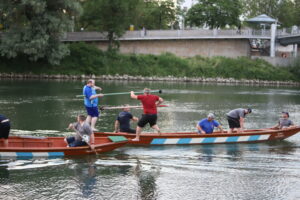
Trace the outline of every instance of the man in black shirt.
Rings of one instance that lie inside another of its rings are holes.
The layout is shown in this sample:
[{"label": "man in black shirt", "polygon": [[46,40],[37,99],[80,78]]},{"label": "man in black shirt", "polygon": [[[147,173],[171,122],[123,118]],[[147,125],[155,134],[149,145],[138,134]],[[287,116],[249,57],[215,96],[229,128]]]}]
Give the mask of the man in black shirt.
[{"label": "man in black shirt", "polygon": [[124,111],[120,112],[115,122],[115,133],[119,132],[136,133],[136,130],[130,128],[130,121],[138,121],[138,118],[133,116],[130,112],[130,108],[127,106],[122,110]]}]

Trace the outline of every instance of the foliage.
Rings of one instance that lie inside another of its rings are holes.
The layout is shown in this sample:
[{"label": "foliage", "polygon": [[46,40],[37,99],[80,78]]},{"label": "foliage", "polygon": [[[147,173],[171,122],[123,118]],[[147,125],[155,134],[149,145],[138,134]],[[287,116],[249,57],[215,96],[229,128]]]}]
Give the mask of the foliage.
[{"label": "foliage", "polygon": [[52,64],[58,64],[63,57],[69,53],[69,51],[66,45],[60,42],[60,39],[66,31],[70,31],[73,26],[73,21],[72,16],[77,16],[80,12],[80,4],[75,0],[16,0],[12,1],[0,0],[0,24],[3,24],[4,28],[1,38],[0,49],[0,54],[9,58],[14,58],[18,56],[27,56],[30,60],[34,61],[45,58]]},{"label": "foliage", "polygon": [[79,26],[84,28],[86,30],[99,31],[107,33],[107,37],[109,41],[109,49],[118,48],[118,43],[116,40],[124,34],[124,33],[129,27],[131,23],[131,20],[135,14],[136,6],[139,4],[140,0],[125,0],[127,1],[121,0],[90,0],[88,1],[84,1],[83,4],[84,13],[80,19]]},{"label": "foliage", "polygon": [[199,0],[199,3],[195,4],[194,6],[190,8],[187,14],[186,21],[190,26],[207,26],[211,29],[216,28],[223,28],[227,25],[233,26],[239,26],[240,24],[239,17],[241,13],[241,5],[239,0]]},{"label": "foliage", "polygon": [[281,68],[275,67],[265,61],[258,59],[254,60],[245,57],[235,58],[237,59],[221,57],[206,58],[199,56],[188,58],[181,58],[169,53],[158,55],[138,55],[130,54],[126,55],[117,53],[108,52],[104,52],[98,49],[94,46],[83,43],[73,43],[69,45],[71,54],[63,59],[60,66],[52,66],[46,63],[40,62],[31,63],[27,60],[21,57],[11,60],[0,57],[0,72],[30,73],[63,74],[73,74],[78,75],[85,74],[106,75],[125,74],[137,76],[158,76],[193,77],[218,77],[242,79],[278,80],[293,80],[300,81],[300,67],[289,68]]},{"label": "foliage", "polygon": [[247,0],[242,0],[243,3],[244,15],[247,18],[258,16],[258,15],[265,14],[276,19],[280,22],[283,27],[289,27],[293,25],[300,25],[300,0]]},{"label": "foliage", "polygon": [[140,27],[144,27],[148,29],[167,29],[171,27],[174,23],[176,19],[176,13],[177,11],[172,0],[166,0],[164,1],[145,1],[141,10],[139,10],[141,18],[140,19],[138,26]]}]

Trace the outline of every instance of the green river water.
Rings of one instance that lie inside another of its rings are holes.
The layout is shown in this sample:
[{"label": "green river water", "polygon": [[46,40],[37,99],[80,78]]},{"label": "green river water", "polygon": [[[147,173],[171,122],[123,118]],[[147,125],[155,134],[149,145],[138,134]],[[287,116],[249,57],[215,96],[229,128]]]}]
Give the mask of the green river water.
[{"label": "green river water", "polygon": [[[28,160],[0,159],[0,199],[135,199],[232,199],[262,199],[266,200],[283,199],[295,200],[300,198],[300,134],[291,137],[282,142],[270,143],[227,145],[209,145],[140,147],[126,146],[111,152],[102,155],[55,159],[43,158]],[[164,90],[160,96],[165,100],[166,108],[159,108],[159,115],[158,124],[163,132],[176,132],[195,131],[195,124],[210,112],[214,113],[218,121],[227,129],[226,113],[232,109],[241,107],[245,108],[250,107],[254,110],[246,119],[246,128],[263,128],[270,127],[275,125],[282,111],[290,111],[290,117],[296,124],[300,124],[300,88],[294,87],[226,85],[191,83],[135,82],[108,81],[95,83],[103,89],[103,93],[140,91],[145,87]],[[12,127],[11,135],[58,136],[64,136],[73,134],[65,129],[69,123],[75,121],[77,114],[85,114],[82,99],[74,96],[82,93],[84,82],[76,81],[38,81],[0,80],[0,114],[4,114],[11,119]],[[101,131],[113,131],[113,125],[119,110],[107,110],[102,112],[96,127]],[[100,100],[100,105],[115,106],[126,104],[139,105],[139,101],[130,99],[129,95],[107,96]],[[131,109],[134,115],[140,117],[142,109]],[[146,127],[147,132],[152,131]]]}]

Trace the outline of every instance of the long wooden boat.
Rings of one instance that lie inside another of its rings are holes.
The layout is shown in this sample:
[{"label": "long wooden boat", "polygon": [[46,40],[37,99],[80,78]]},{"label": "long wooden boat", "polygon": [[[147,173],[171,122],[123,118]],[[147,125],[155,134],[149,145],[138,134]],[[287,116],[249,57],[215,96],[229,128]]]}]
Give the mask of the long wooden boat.
[{"label": "long wooden boat", "polygon": [[163,133],[160,135],[156,133],[142,133],[139,141],[131,141],[131,139],[135,138],[135,134],[121,133],[97,132],[94,136],[111,136],[116,135],[125,137],[129,140],[128,144],[141,145],[166,145],[175,144],[179,145],[202,144],[209,144],[244,143],[252,143],[269,141],[282,140],[287,138],[299,132],[300,130],[300,126],[296,126],[291,128],[283,129],[277,129],[277,130],[269,128],[267,129],[257,129],[247,130],[239,134],[235,133],[230,134],[226,133],[215,132],[211,134],[199,134],[195,132],[189,132],[167,133]]},{"label": "long wooden boat", "polygon": [[95,137],[95,147],[93,151],[89,146],[67,147],[64,141],[64,137],[42,137],[20,136],[13,136],[8,139],[9,143],[8,147],[4,147],[3,141],[0,141],[0,158],[5,157],[29,158],[36,157],[58,157],[79,155],[96,154],[107,152],[115,149],[127,144],[128,140],[124,137],[120,136],[115,136]]}]

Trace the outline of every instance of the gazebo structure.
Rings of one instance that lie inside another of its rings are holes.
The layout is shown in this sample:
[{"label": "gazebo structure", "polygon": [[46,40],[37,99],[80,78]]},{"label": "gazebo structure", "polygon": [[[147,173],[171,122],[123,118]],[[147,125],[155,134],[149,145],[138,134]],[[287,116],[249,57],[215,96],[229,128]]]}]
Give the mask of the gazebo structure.
[{"label": "gazebo structure", "polygon": [[249,19],[245,21],[252,23],[263,24],[265,23],[266,24],[272,24],[277,22],[277,20],[268,16],[269,15],[263,14],[258,16],[257,16]]},{"label": "gazebo structure", "polygon": [[263,30],[265,31],[266,26],[268,23],[271,27],[271,32],[270,49],[270,57],[275,57],[275,41],[277,25],[278,21],[276,19],[272,18],[265,14],[261,14],[261,15],[251,18],[245,21],[249,23],[259,24],[263,26],[264,27]]}]

